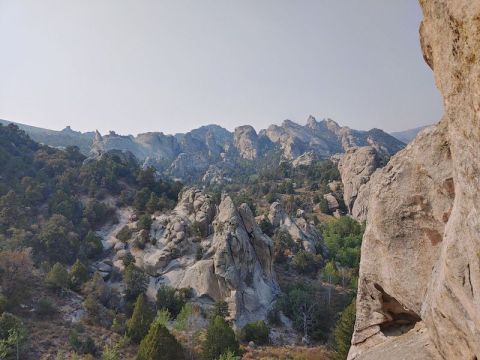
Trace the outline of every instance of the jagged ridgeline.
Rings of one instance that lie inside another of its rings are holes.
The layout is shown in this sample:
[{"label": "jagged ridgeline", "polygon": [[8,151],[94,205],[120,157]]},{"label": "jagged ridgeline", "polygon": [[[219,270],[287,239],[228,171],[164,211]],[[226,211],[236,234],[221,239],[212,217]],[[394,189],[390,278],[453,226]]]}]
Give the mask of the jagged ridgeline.
[{"label": "jagged ridgeline", "polygon": [[364,131],[355,130],[339,125],[331,119],[318,121],[311,115],[304,126],[286,119],[281,125],[272,125],[258,132],[250,125],[240,126],[231,132],[217,125],[207,125],[186,133],[168,135],[161,132],[142,133],[136,136],[128,135],[118,135],[113,131],[103,136],[98,133],[80,133],[67,128],[61,131],[54,131],[18,124],[36,141],[56,147],[78,146],[84,155],[95,157],[111,150],[129,151],[144,165],[151,165],[164,174],[181,180],[186,183],[199,183],[208,184],[229,182],[234,177],[255,174],[258,162],[280,158],[290,161],[297,165],[308,165],[320,159],[328,159],[332,154],[342,153],[357,146],[371,146],[384,155],[391,156],[405,146],[403,142],[379,129]]}]

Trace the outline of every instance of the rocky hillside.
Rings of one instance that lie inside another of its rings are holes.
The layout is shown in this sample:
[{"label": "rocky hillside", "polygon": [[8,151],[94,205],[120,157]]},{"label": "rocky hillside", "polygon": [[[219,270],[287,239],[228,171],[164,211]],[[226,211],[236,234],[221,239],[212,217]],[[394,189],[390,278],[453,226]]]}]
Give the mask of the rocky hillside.
[{"label": "rocky hillside", "polygon": [[480,245],[479,241],[480,225],[479,208],[480,144],[480,65],[478,58],[480,47],[480,2],[459,0],[420,0],[424,16],[420,30],[421,44],[425,60],[434,72],[436,83],[444,98],[445,115],[439,124],[424,131],[402,151],[395,155],[384,168],[374,173],[368,184],[368,204],[367,227],[363,240],[357,306],[357,317],[349,359],[476,359],[480,354],[480,306],[478,300],[480,288]]}]

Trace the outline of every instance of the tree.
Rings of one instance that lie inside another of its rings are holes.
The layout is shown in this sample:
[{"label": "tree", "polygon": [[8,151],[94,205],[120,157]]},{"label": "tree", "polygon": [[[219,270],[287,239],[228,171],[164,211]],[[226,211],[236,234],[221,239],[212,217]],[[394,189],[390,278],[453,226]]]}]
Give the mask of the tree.
[{"label": "tree", "polygon": [[268,343],[269,339],[269,330],[267,326],[264,321],[254,321],[256,322],[249,323],[242,328],[240,332],[240,340],[244,342],[248,342],[252,341],[256,344],[261,345]]},{"label": "tree", "polygon": [[74,229],[72,223],[62,215],[58,214],[54,214],[43,227],[38,236],[41,245],[46,254],[52,261],[67,262],[72,261],[77,251],[79,243],[77,234],[73,231]]},{"label": "tree", "polygon": [[20,359],[20,355],[27,338],[27,332],[22,322],[14,315],[5,312],[0,317],[0,359],[10,360],[8,359]]},{"label": "tree", "polygon": [[139,347],[139,351],[135,360],[168,360],[172,359],[181,360],[185,359],[181,345],[178,342],[175,338],[162,323],[158,321],[154,321],[151,325],[146,336],[141,342]]},{"label": "tree", "polygon": [[138,297],[138,295],[145,292],[147,288],[148,282],[148,278],[144,271],[133,264],[129,264],[125,270],[124,277],[125,293],[127,300],[132,300]]},{"label": "tree", "polygon": [[136,343],[139,343],[144,337],[147,333],[150,325],[153,319],[153,315],[148,305],[145,300],[145,296],[142,292],[137,298],[132,316],[127,322],[126,325],[127,332],[126,333],[129,338]]},{"label": "tree", "polygon": [[333,356],[332,360],[342,360],[346,359],[351,345],[351,340],[353,333],[355,321],[355,304],[355,300],[353,300],[351,304],[346,307],[343,311],[335,327],[334,334],[334,345],[335,353]]},{"label": "tree", "polygon": [[154,193],[152,192],[148,201],[146,204],[146,211],[151,214],[153,214],[158,208],[159,200],[158,196]]},{"label": "tree", "polygon": [[186,302],[185,296],[182,292],[167,285],[163,285],[158,288],[156,299],[157,309],[160,310],[168,310],[171,315],[175,318],[179,313]]},{"label": "tree", "polygon": [[232,329],[225,320],[220,316],[216,316],[211,320],[207,329],[206,339],[202,347],[202,360],[215,360],[223,354],[229,351],[239,356],[239,344]]},{"label": "tree", "polygon": [[228,317],[229,315],[228,303],[225,301],[217,301],[216,303],[215,301],[214,307],[212,313],[212,318],[214,318],[216,316],[220,316],[224,318],[224,319]]},{"label": "tree", "polygon": [[287,231],[283,230],[277,230],[272,238],[273,242],[273,246],[274,258],[275,262],[280,263],[284,262],[286,259],[286,252],[293,252],[296,250],[296,246],[291,236]]},{"label": "tree", "polygon": [[69,279],[70,287],[74,290],[78,291],[81,287],[88,279],[88,271],[84,264],[81,261],[77,259],[76,261],[70,270]]},{"label": "tree", "polygon": [[309,274],[315,273],[321,265],[322,261],[321,255],[317,255],[301,250],[294,257],[292,262],[292,266],[295,270],[304,275]]},{"label": "tree", "polygon": [[152,220],[151,215],[147,214],[141,216],[137,223],[137,228],[140,230],[150,230],[150,228],[152,224]]},{"label": "tree", "polygon": [[69,277],[68,273],[64,266],[58,262],[54,264],[54,265],[45,278],[45,282],[46,286],[52,289],[57,290],[62,290],[68,287]]},{"label": "tree", "polygon": [[85,255],[90,258],[94,258],[101,254],[103,251],[103,245],[100,237],[96,235],[93,231],[89,231],[87,235],[85,237],[82,243],[82,246],[85,252]]},{"label": "tree", "polygon": [[30,249],[26,249],[21,251],[0,251],[0,287],[6,303],[5,307],[17,305],[28,299],[31,286],[34,280],[32,276],[33,266]]}]

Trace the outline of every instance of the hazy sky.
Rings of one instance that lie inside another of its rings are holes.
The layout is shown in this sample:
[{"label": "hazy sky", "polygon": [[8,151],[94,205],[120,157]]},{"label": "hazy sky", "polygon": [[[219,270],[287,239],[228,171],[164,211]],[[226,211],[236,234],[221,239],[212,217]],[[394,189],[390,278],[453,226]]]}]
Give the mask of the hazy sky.
[{"label": "hazy sky", "polygon": [[442,111],[442,105],[431,71],[423,61],[419,45],[418,27],[422,16],[417,0],[76,0],[0,0],[0,118],[55,129],[71,126],[82,131],[98,128],[102,133],[112,129],[120,133],[136,133],[150,131],[178,132],[214,122],[230,129],[243,124],[252,124],[257,130],[288,118],[303,124],[310,113],[319,119],[329,117],[344,125],[359,129],[378,127],[390,131],[401,130],[439,121]]}]

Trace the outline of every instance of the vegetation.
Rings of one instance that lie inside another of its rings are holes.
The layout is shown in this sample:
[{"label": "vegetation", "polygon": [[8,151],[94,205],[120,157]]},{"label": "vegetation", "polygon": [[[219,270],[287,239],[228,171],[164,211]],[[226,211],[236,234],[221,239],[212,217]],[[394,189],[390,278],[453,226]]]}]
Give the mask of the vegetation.
[{"label": "vegetation", "polygon": [[244,342],[248,342],[252,341],[258,345],[263,345],[269,342],[269,329],[264,321],[257,321],[248,324],[243,327],[240,332],[240,340]]},{"label": "vegetation", "polygon": [[46,286],[54,290],[62,290],[68,287],[69,280],[69,276],[67,271],[65,267],[60,263],[55,263],[50,271],[45,278],[45,282]]},{"label": "vegetation", "polygon": [[126,323],[127,335],[133,342],[139,343],[144,337],[147,334],[149,327],[153,320],[153,315],[147,303],[143,294],[140,294],[137,299],[135,305],[132,316]]},{"label": "vegetation", "polygon": [[175,338],[160,321],[154,321],[151,325],[145,338],[141,341],[136,360],[165,360],[176,359],[181,360],[185,358],[181,346]]},{"label": "vegetation", "polygon": [[148,278],[144,271],[133,264],[129,264],[125,270],[123,281],[125,286],[125,295],[127,299],[132,300],[138,297],[142,293],[146,291],[148,283]]},{"label": "vegetation", "polygon": [[342,360],[346,359],[350,348],[352,335],[353,333],[355,321],[355,301],[352,301],[343,311],[340,318],[337,323],[334,330],[334,348],[335,352],[332,358],[334,360]]},{"label": "vegetation", "polygon": [[156,300],[157,310],[166,310],[175,318],[179,314],[186,302],[186,296],[185,291],[175,289],[167,285],[161,285],[157,292]]},{"label": "vegetation", "polygon": [[202,360],[215,360],[224,353],[231,352],[235,355],[239,355],[239,344],[236,339],[235,334],[224,318],[220,316],[216,316],[211,320],[207,330],[206,338],[202,348]]}]

